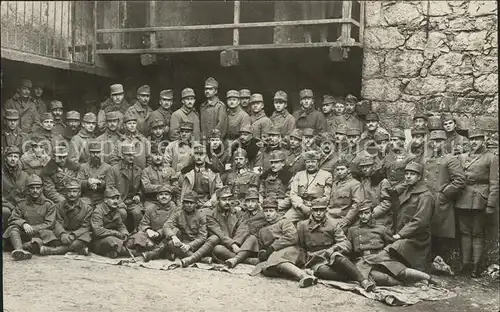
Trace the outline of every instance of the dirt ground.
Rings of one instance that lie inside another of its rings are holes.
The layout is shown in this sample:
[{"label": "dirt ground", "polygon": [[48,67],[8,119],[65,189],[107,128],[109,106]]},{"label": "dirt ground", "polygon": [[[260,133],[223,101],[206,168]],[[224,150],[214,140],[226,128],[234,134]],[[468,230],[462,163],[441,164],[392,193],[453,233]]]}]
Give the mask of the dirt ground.
[{"label": "dirt ground", "polygon": [[342,310],[342,312],[357,311],[408,311],[412,312],[437,311],[441,312],[450,311],[458,312],[467,311],[499,311],[498,283],[487,282],[486,280],[473,281],[462,278],[455,279],[447,278],[448,288],[454,290],[459,296],[450,300],[435,302],[424,302],[404,308],[387,306],[352,293],[325,287],[320,285],[300,290],[297,283],[292,281],[223,273],[192,268],[164,271],[127,267],[48,257],[44,258],[36,257],[30,261],[14,262],[8,253],[3,253],[3,301],[4,311],[12,312],[87,311],[163,311],[317,311],[325,311]]}]

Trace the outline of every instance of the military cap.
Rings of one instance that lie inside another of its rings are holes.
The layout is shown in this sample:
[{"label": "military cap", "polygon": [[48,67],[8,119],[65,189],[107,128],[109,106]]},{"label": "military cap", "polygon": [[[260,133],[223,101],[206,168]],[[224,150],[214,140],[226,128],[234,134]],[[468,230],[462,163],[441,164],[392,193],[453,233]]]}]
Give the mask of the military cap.
[{"label": "military cap", "polygon": [[420,128],[412,128],[411,131],[411,135],[413,136],[418,135],[420,135],[418,134],[423,135],[427,134],[428,130],[422,127],[418,127]]},{"label": "military cap", "polygon": [[320,155],[318,151],[314,150],[308,150],[310,151],[306,151],[303,155],[304,160],[318,160],[320,159]]},{"label": "military cap", "polygon": [[320,144],[321,143],[327,142],[331,143],[334,143],[335,140],[330,133],[326,132],[324,132],[319,135]]},{"label": "military cap", "polygon": [[268,193],[268,197],[276,197],[278,199],[285,199],[287,197],[286,193],[281,190],[276,190]]},{"label": "military cap", "polygon": [[288,101],[287,93],[281,90],[280,90],[275,93],[274,97],[275,101],[276,99],[280,99],[286,102]]},{"label": "military cap", "polygon": [[455,116],[454,118],[452,115],[453,114],[447,113],[441,115],[441,122],[443,123],[447,121],[452,120],[455,122],[456,122]]},{"label": "military cap", "polygon": [[286,157],[283,151],[277,150],[270,152],[270,161],[282,161],[286,159]]},{"label": "military cap", "polygon": [[375,141],[380,141],[389,140],[390,137],[388,133],[379,131],[375,133],[374,136]]},{"label": "military cap", "polygon": [[325,197],[320,197],[322,198],[317,198],[311,201],[311,209],[325,209],[328,207],[329,203],[329,198]]},{"label": "military cap", "polygon": [[391,136],[394,137],[395,137],[399,138],[404,139],[406,138],[403,130],[398,128],[394,128],[391,132]]},{"label": "military cap", "polygon": [[54,118],[52,113],[48,112],[47,113],[43,113],[41,116],[40,121],[49,120],[53,120]]},{"label": "military cap", "polygon": [[130,121],[137,121],[138,119],[138,117],[134,114],[130,113],[126,113],[123,118],[123,122],[126,123]]},{"label": "military cap", "polygon": [[126,144],[121,146],[121,151],[123,155],[131,155],[135,154],[135,149],[134,145],[130,144]]},{"label": "military cap", "polygon": [[433,130],[444,130],[440,116],[431,116],[428,118],[428,122],[427,127],[430,131]]},{"label": "military cap", "polygon": [[100,141],[94,140],[95,141],[91,141],[88,143],[89,151],[92,152],[100,152],[102,149],[102,143]]},{"label": "military cap", "polygon": [[180,124],[179,129],[182,130],[188,130],[193,131],[194,127],[194,124],[191,122],[186,121],[182,121]]},{"label": "military cap", "polygon": [[198,196],[196,192],[192,191],[189,191],[184,194],[183,199],[182,201],[185,202],[185,201],[192,202],[196,203],[198,199]]},{"label": "military cap", "polygon": [[193,89],[191,88],[186,88],[182,90],[181,94],[181,98],[191,97],[195,97],[195,93]]},{"label": "military cap", "polygon": [[360,203],[358,207],[358,211],[360,212],[364,211],[369,210],[371,211],[373,206],[371,201],[365,200]]},{"label": "military cap", "polygon": [[246,199],[259,199],[259,193],[255,190],[252,189],[252,190],[247,191],[245,198]]},{"label": "military cap", "polygon": [[340,96],[338,96],[334,97],[335,104],[336,103],[346,104],[345,103],[345,102],[344,98]]},{"label": "military cap", "polygon": [[13,145],[14,146],[8,146],[5,151],[5,155],[15,154],[19,154],[19,155],[21,154],[21,150],[17,146]]},{"label": "military cap", "polygon": [[14,120],[18,120],[20,118],[18,110],[14,109],[6,109],[5,112],[4,117],[5,119]]},{"label": "military cap", "polygon": [[348,128],[346,131],[346,135],[349,136],[360,136],[361,134],[361,133],[360,129],[356,128]]},{"label": "military cap", "polygon": [[262,206],[263,209],[267,208],[271,208],[278,209],[278,202],[276,197],[268,197],[263,199]]},{"label": "military cap", "polygon": [[486,136],[486,132],[484,130],[480,129],[470,129],[468,132],[468,137],[469,139],[477,137],[481,137],[485,138]]},{"label": "military cap", "polygon": [[447,133],[443,130],[434,130],[430,132],[429,137],[430,140],[434,140],[438,139],[445,140],[447,139],[446,134]]},{"label": "military cap", "polygon": [[218,84],[217,80],[212,77],[210,77],[206,79],[205,84],[205,88],[210,87],[214,88],[218,88],[219,84]]},{"label": "military cap", "polygon": [[310,128],[307,128],[303,129],[303,136],[313,136],[315,135],[314,130],[315,129]]},{"label": "military cap", "polygon": [[215,129],[212,129],[209,133],[208,137],[209,139],[212,138],[221,138],[222,135],[221,134],[220,130],[213,128]]},{"label": "military cap", "polygon": [[267,135],[281,135],[281,132],[278,127],[274,126],[273,124],[266,132]]},{"label": "military cap", "polygon": [[35,174],[33,174],[29,176],[27,180],[27,186],[38,185],[43,185],[42,179],[37,175]]},{"label": "military cap", "polygon": [[63,109],[63,105],[61,101],[55,100],[54,100],[50,102],[50,108],[51,110],[58,109]]},{"label": "military cap", "polygon": [[80,120],[80,113],[76,111],[68,111],[66,114],[66,120]]},{"label": "military cap", "polygon": [[36,87],[43,88],[44,88],[44,84],[43,81],[39,80],[38,80],[34,82],[33,82],[32,86],[34,87],[32,88],[38,88]]},{"label": "military cap", "polygon": [[347,129],[342,123],[340,126],[339,124],[335,131],[335,133],[342,134],[346,135],[347,133]]},{"label": "military cap", "polygon": [[416,112],[413,118],[413,120],[417,119],[418,118],[423,118],[425,120],[429,119],[428,118],[427,114],[426,114],[423,112]]},{"label": "military cap", "polygon": [[167,90],[162,90],[160,93],[160,97],[163,98],[169,99],[173,99],[173,90],[171,89],[165,89]]},{"label": "military cap", "polygon": [[151,124],[151,128],[164,127],[165,125],[164,120],[158,119],[154,119],[156,120],[153,120]]},{"label": "military cap", "polygon": [[68,151],[66,146],[64,145],[58,145],[60,146],[55,146],[53,150],[54,152],[54,156],[66,156],[68,155]]},{"label": "military cap", "polygon": [[262,94],[256,93],[255,93],[251,95],[250,99],[250,103],[259,102],[263,102],[263,98]]},{"label": "military cap", "polygon": [[111,95],[120,94],[124,93],[124,89],[122,84],[114,84],[110,86],[110,93]]},{"label": "military cap", "polygon": [[97,118],[95,114],[91,112],[90,112],[88,113],[87,113],[83,116],[82,121],[85,122],[91,123],[95,123],[97,122]]},{"label": "military cap", "polygon": [[120,193],[115,187],[111,186],[107,186],[104,192],[104,196],[107,198],[118,196],[122,195]]},{"label": "military cap", "polygon": [[346,102],[349,103],[356,103],[358,100],[354,95],[350,94],[348,94],[345,99]]},{"label": "military cap", "polygon": [[239,92],[239,97],[250,97],[251,95],[251,94],[250,90],[246,89],[241,89]]},{"label": "military cap", "polygon": [[412,171],[416,172],[420,174],[422,174],[423,169],[423,165],[422,165],[419,163],[415,162],[411,162],[407,164],[405,168],[405,171]]},{"label": "military cap", "polygon": [[105,114],[106,120],[106,121],[119,120],[123,116],[121,112],[117,111],[110,111]]},{"label": "military cap", "polygon": [[199,142],[193,142],[192,149],[193,149],[193,153],[198,154],[204,154],[206,151],[206,149],[204,145]]},{"label": "military cap", "polygon": [[27,79],[22,79],[20,85],[20,87],[32,88],[32,81]]},{"label": "military cap", "polygon": [[367,122],[370,121],[379,121],[379,118],[377,114],[372,112],[371,112],[367,114],[365,119]]},{"label": "military cap", "polygon": [[343,158],[342,158],[335,163],[335,167],[344,166],[348,168],[350,168],[350,163],[347,159]]},{"label": "military cap", "polygon": [[324,95],[322,105],[334,104],[336,102],[334,97],[330,95]]},{"label": "military cap", "polygon": [[253,133],[252,130],[251,126],[249,125],[242,125],[240,128],[239,132],[242,133],[242,132],[245,133]]},{"label": "military cap", "polygon": [[164,185],[161,185],[157,191],[157,193],[167,193],[171,194],[172,192],[172,191],[171,187],[167,184],[162,184]]},{"label": "military cap", "polygon": [[365,156],[360,159],[359,165],[362,166],[374,165],[375,163],[373,157],[369,156]]},{"label": "military cap", "polygon": [[144,85],[140,87],[139,87],[137,91],[137,94],[140,95],[149,95],[151,94],[150,87],[148,85]]},{"label": "military cap", "polygon": [[312,98],[313,96],[313,91],[309,89],[304,89],[299,92],[300,99],[305,98]]},{"label": "military cap", "polygon": [[233,157],[235,158],[236,157],[245,157],[246,159],[247,155],[247,151],[245,149],[239,148],[233,153]]},{"label": "military cap", "polygon": [[228,99],[233,97],[234,98],[239,98],[240,96],[239,92],[235,90],[228,90],[226,94],[226,98],[228,98]]},{"label": "military cap", "polygon": [[289,136],[292,137],[293,137],[299,140],[302,140],[303,133],[302,130],[298,129],[294,129],[294,131],[293,129]]},{"label": "military cap", "polygon": [[228,186],[223,186],[223,187],[217,190],[216,193],[217,198],[229,197],[233,197],[232,196],[231,188]]},{"label": "military cap", "polygon": [[69,181],[65,184],[65,189],[81,189],[81,183],[77,180],[73,179]]}]

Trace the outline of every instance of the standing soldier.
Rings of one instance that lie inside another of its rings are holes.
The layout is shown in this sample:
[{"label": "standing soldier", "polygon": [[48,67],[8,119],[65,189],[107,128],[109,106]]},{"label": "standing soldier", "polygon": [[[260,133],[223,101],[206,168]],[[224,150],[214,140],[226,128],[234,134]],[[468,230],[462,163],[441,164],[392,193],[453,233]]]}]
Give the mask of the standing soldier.
[{"label": "standing soldier", "polygon": [[114,84],[110,86],[110,96],[100,105],[100,109],[98,113],[98,132],[101,133],[106,130],[106,120],[107,122],[106,114],[109,112],[120,112],[119,117],[120,122],[118,126],[120,127],[121,119],[123,115],[127,110],[130,106],[125,97],[123,85],[119,84]]},{"label": "standing soldier", "polygon": [[485,216],[491,218],[498,208],[499,192],[498,169],[498,156],[493,154],[487,150],[484,143],[486,134],[483,130],[474,129],[469,131],[470,149],[471,151],[461,156],[462,165],[464,169],[466,178],[466,185],[463,191],[460,193],[456,203],[459,228],[461,236],[462,256],[462,273],[469,273],[472,261],[472,277],[479,277],[480,273],[480,262],[483,251],[485,224]]},{"label": "standing soldier", "polygon": [[413,120],[413,128],[419,129],[420,128],[427,129],[427,122],[428,118],[427,114],[426,114],[422,112],[418,112],[414,115]]},{"label": "standing soldier", "polygon": [[54,123],[55,123],[53,132],[58,134],[62,136],[64,136],[66,131],[66,126],[63,121],[63,106],[62,102],[57,100],[54,100],[50,102],[50,111],[52,114],[54,118]]},{"label": "standing soldier", "polygon": [[88,142],[89,156],[88,162],[81,164],[77,177],[77,178],[81,183],[82,196],[90,202],[94,206],[100,203],[104,200],[104,191],[106,186],[105,181],[106,176],[111,167],[112,166],[102,161],[103,157],[102,150],[102,143],[96,140]]},{"label": "standing soldier", "polygon": [[118,150],[121,139],[121,135],[119,133],[119,129],[121,114],[119,111],[111,111],[106,113],[106,117],[105,132],[96,139],[102,144],[103,161],[111,166],[117,163],[120,159]]},{"label": "standing soldier", "polygon": [[164,155],[166,163],[168,166],[173,168],[176,172],[180,171],[191,164],[192,156],[192,147],[193,122],[182,122],[179,127],[180,131],[179,138],[169,143],[165,150],[165,155]]},{"label": "standing soldier", "polygon": [[266,115],[264,109],[264,103],[262,94],[254,93],[250,98],[250,104],[252,108],[251,120],[252,122],[252,131],[253,137],[259,140],[264,140],[263,135],[269,131],[272,126],[272,122]]},{"label": "standing soldier", "polygon": [[177,184],[175,180],[178,178],[179,174],[172,168],[166,165],[163,155],[164,155],[165,146],[152,145],[151,152],[151,164],[143,170],[141,178],[142,187],[145,197],[144,199],[146,203],[149,201],[155,201],[157,192],[163,185],[172,185],[173,187],[170,193],[176,193]]},{"label": "standing soldier", "polygon": [[3,235],[3,238],[10,238],[14,250],[12,253],[13,260],[26,260],[31,258],[33,253],[39,253],[42,246],[55,243],[57,239],[53,232],[56,215],[56,210],[54,204],[49,200],[42,196],[43,181],[37,175],[33,175],[28,178],[27,185],[27,198],[18,203],[9,219],[9,226]]},{"label": "standing soldier", "polygon": [[389,136],[389,133],[384,128],[380,127],[379,122],[379,118],[377,114],[373,113],[368,113],[365,120],[366,120],[366,127],[365,125],[366,130],[361,134],[361,139],[360,137],[361,143],[359,144],[363,144],[363,142],[367,142],[369,140],[375,140],[375,134],[383,134]]},{"label": "standing soldier", "polygon": [[66,140],[70,141],[72,137],[76,135],[80,130],[81,123],[80,122],[80,113],[76,111],[68,111],[66,114],[66,118],[65,120],[67,125],[64,133],[63,136]]},{"label": "standing soldier", "polygon": [[81,163],[87,162],[89,158],[89,150],[88,146],[90,140],[94,138],[94,132],[96,128],[97,124],[97,116],[93,113],[87,113],[83,116],[82,123],[82,128],[77,135],[72,138],[69,144],[69,150],[68,159],[74,167],[79,168]]},{"label": "standing soldier", "polygon": [[44,139],[42,142],[45,149],[47,153],[50,153],[54,146],[61,144],[67,144],[66,140],[60,135],[53,132],[54,128],[54,119],[51,113],[46,113],[40,117],[41,121],[39,124],[35,124],[33,128],[34,128],[30,135],[27,136],[27,141],[33,140],[33,136],[34,137],[38,136]]},{"label": "standing soldier", "polygon": [[444,131],[440,130],[435,130],[430,133],[429,137],[431,142],[432,149],[426,157],[424,161],[424,178],[430,191],[435,195],[435,206],[432,221],[431,231],[433,238],[433,255],[440,254],[447,262],[450,254],[443,256],[447,250],[446,246],[453,246],[455,235],[455,201],[465,186],[465,175],[459,159],[450,154],[446,153],[446,135]]},{"label": "standing soldier", "polygon": [[358,101],[356,97],[350,94],[346,96],[345,101],[345,109],[344,116],[345,124],[347,129],[356,129],[361,133],[362,130],[363,132],[363,123],[361,119],[357,116],[356,111],[356,105],[357,101]]},{"label": "standing soldier", "polygon": [[38,123],[40,114],[37,110],[36,104],[34,103],[33,98],[29,95],[31,94],[32,82],[29,80],[23,79],[21,83],[13,97],[5,102],[3,109],[14,109],[19,112],[20,120],[20,126],[21,130],[25,133],[31,132],[33,124]]},{"label": "standing soldier", "polygon": [[325,197],[330,199],[332,187],[332,174],[326,171],[319,169],[319,153],[316,151],[307,151],[304,155],[306,169],[297,173],[290,181],[290,197],[293,209],[288,210],[284,216],[295,223],[300,220],[304,220],[308,218],[310,214],[310,207],[312,199]]},{"label": "standing soldier", "polygon": [[[326,95],[325,94],[324,101],[327,100],[327,103],[332,103],[333,105],[328,117],[325,113],[325,118],[327,119],[328,129],[327,127],[328,132],[332,132],[335,133],[340,126],[345,127],[346,122],[344,117],[345,105],[345,100],[341,97],[333,97]],[[331,99],[329,98],[327,97],[331,97]]]},{"label": "standing soldier", "polygon": [[244,149],[247,153],[248,162],[247,166],[252,169],[261,145],[259,139],[253,137],[252,130],[252,126],[242,126],[239,132],[239,137],[236,141],[232,142],[228,149],[229,154],[234,159],[234,154],[236,150],[240,149]]},{"label": "standing soldier", "polygon": [[296,128],[304,130],[306,128],[311,128],[317,133],[321,133],[327,131],[327,125],[326,120],[323,114],[319,111],[314,108],[314,101],[313,94],[312,90],[308,89],[304,89],[299,92],[300,98],[301,109],[293,113],[296,120]]},{"label": "standing soldier", "polygon": [[228,185],[231,189],[232,193],[237,199],[241,200],[245,199],[247,192],[250,187],[255,187],[259,185],[259,176],[248,168],[248,163],[247,152],[242,148],[236,150],[233,154],[232,170],[231,170],[222,176],[222,181],[224,185]]},{"label": "standing soldier", "polygon": [[193,89],[189,88],[182,89],[181,98],[182,106],[172,114],[170,124],[170,128],[169,139],[172,141],[177,140],[179,136],[180,127],[181,123],[189,122],[193,124],[192,134],[193,138],[198,141],[201,140],[200,119],[198,115],[194,109],[195,99],[195,93]]},{"label": "standing soldier", "polygon": [[56,247],[43,246],[39,249],[42,256],[49,255],[63,255],[68,252],[76,252],[84,255],[88,255],[88,246],[92,240],[90,224],[90,220],[93,208],[90,204],[83,200],[81,196],[80,181],[74,180],[67,183],[65,187],[65,200],[55,205],[56,213],[56,218],[54,228],[54,234],[59,240],[61,244]]},{"label": "standing soldier", "polygon": [[200,110],[201,132],[202,137],[208,138],[209,132],[213,129],[219,130],[223,138],[226,136],[228,124],[227,117],[226,108],[225,104],[221,101],[217,95],[218,91],[218,82],[214,78],[210,77],[205,81],[204,93],[207,100],[201,104]]},{"label": "standing soldier", "polygon": [[16,146],[9,146],[2,152],[5,158],[4,163],[2,166],[2,230],[4,230],[8,223],[8,219],[15,206],[17,206],[20,201],[25,198],[25,190],[29,175],[22,170],[20,163],[21,150]]},{"label": "standing soldier", "polygon": [[160,98],[159,103],[160,107],[151,114],[147,121],[146,129],[149,133],[153,128],[153,123],[157,120],[161,120],[163,123],[162,136],[167,138],[170,130],[170,122],[172,113],[171,108],[173,101],[173,91],[170,89],[160,91]]},{"label": "standing soldier", "polygon": [[130,214],[132,220],[132,224],[128,223],[131,232],[136,229],[140,222],[142,217],[141,191],[140,189],[142,168],[135,163],[135,155],[136,151],[133,145],[121,145],[122,160],[111,167],[107,172],[105,179],[106,186],[116,188],[120,195],[120,199],[125,205],[125,207],[118,209],[125,223]]},{"label": "standing soldier", "polygon": [[47,104],[45,102],[42,98],[44,91],[44,86],[42,82],[40,81],[36,81],[33,85],[33,100],[36,106],[37,111],[39,115],[41,115],[47,112],[48,110]]},{"label": "standing soldier", "polygon": [[46,151],[43,145],[44,138],[38,136],[30,136],[32,137],[23,144],[27,150],[22,154],[21,159],[21,165],[23,170],[29,174],[36,174],[40,176],[42,170],[49,161],[50,161],[51,157]]},{"label": "standing soldier", "polygon": [[138,117],[135,115],[127,112],[124,117],[123,120],[125,127],[125,132],[121,139],[120,145],[130,145],[135,147],[136,151],[134,162],[143,170],[150,162],[150,157],[151,143],[142,133],[138,131]]},{"label": "standing soldier", "polygon": [[274,98],[274,104],[275,110],[270,118],[274,126],[278,128],[282,136],[283,137],[291,133],[295,128],[295,117],[288,112],[287,107],[287,103],[288,101],[286,92],[280,90],[275,93]]},{"label": "standing soldier", "polygon": [[141,133],[144,137],[148,135],[147,123],[146,122],[150,117],[153,111],[149,105],[148,105],[150,100],[151,94],[150,88],[147,84],[142,86],[137,89],[137,99],[136,103],[126,110],[125,115],[134,116],[137,121],[137,131]]},{"label": "standing soldier", "polygon": [[441,117],[441,121],[447,137],[446,144],[446,148],[447,152],[456,155],[461,154],[467,152],[468,145],[468,141],[466,137],[461,135],[457,131],[457,122],[455,118],[449,114],[445,114]]},{"label": "standing soldier", "polygon": [[266,143],[263,148],[261,148],[256,157],[254,165],[254,171],[262,173],[270,169],[270,156],[273,151],[280,151],[285,154],[287,153],[287,150],[283,148],[281,144],[282,142],[281,132],[279,130],[276,126],[271,126],[268,131],[264,133],[267,139]]},{"label": "standing soldier", "polygon": [[498,132],[495,132],[490,135],[486,142],[486,146],[489,151],[494,154],[498,156],[499,143],[498,140]]},{"label": "standing soldier", "polygon": [[413,157],[416,162],[422,162],[423,160],[424,154],[427,148],[427,142],[426,138],[427,134],[427,130],[423,128],[412,128],[411,131],[412,139],[409,144],[407,149],[411,157]]},{"label": "standing soldier", "polygon": [[241,102],[241,106],[245,112],[247,112],[248,115],[251,116],[253,112],[251,105],[248,104],[250,104],[250,100],[251,94],[250,90],[246,89],[241,89],[239,92],[239,97]]},{"label": "standing soldier", "polygon": [[289,171],[292,176],[296,174],[296,173],[305,169],[305,165],[302,153],[303,152],[302,147],[302,140],[303,134],[302,130],[298,129],[294,129],[288,136],[288,142],[289,148],[287,157],[286,161],[286,165]]},{"label": "standing soldier", "polygon": [[226,95],[228,111],[227,109],[228,121],[228,128],[226,138],[229,143],[239,138],[239,130],[244,126],[250,126],[252,122],[250,117],[243,107],[241,107],[240,104],[239,92],[235,90],[229,90]]},{"label": "standing soldier", "polygon": [[20,149],[24,148],[22,147],[23,143],[26,137],[26,134],[22,132],[19,126],[19,112],[14,109],[6,109],[3,117],[5,122],[1,136],[2,152],[6,150],[7,147],[12,146],[16,146]]},{"label": "standing soldier", "polygon": [[53,152],[53,157],[41,171],[41,177],[44,183],[43,193],[46,198],[57,204],[65,200],[63,194],[66,184],[70,181],[77,178],[78,170],[68,161],[68,152],[66,146],[55,146]]}]

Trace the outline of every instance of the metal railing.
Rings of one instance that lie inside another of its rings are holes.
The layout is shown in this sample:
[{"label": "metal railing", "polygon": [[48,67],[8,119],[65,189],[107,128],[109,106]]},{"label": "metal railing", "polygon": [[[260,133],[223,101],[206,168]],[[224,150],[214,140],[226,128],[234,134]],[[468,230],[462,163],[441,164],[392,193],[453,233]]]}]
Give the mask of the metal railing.
[{"label": "metal railing", "polygon": [[95,25],[95,1],[1,1],[1,47],[71,62],[89,64],[95,64],[95,44],[96,40]]},{"label": "metal railing", "polygon": [[[118,1],[112,13],[118,16],[118,22],[114,24],[115,28],[108,28],[98,27],[96,31],[97,35],[97,46],[96,53],[101,54],[131,54],[154,53],[194,52],[207,51],[242,50],[252,50],[286,48],[323,47],[362,47],[363,39],[364,9],[364,1],[341,1],[341,17],[335,18],[305,19],[256,22],[241,22],[240,17],[242,1],[233,1],[234,5],[232,23],[193,25],[160,26],[156,21],[157,8],[156,1],[149,1],[148,25],[143,27],[131,27],[124,21],[127,17],[127,1]],[[339,36],[333,41],[276,43],[242,44],[240,31],[244,29],[256,29],[282,27],[310,27],[329,26],[337,25]],[[227,40],[227,44],[217,44],[181,46],[159,46],[158,38],[161,33],[182,32],[204,32],[213,30],[232,31],[232,40]],[[137,38],[147,38],[147,45],[143,42],[133,45],[129,44],[132,34]],[[98,18],[106,18],[106,12],[104,16]]]}]

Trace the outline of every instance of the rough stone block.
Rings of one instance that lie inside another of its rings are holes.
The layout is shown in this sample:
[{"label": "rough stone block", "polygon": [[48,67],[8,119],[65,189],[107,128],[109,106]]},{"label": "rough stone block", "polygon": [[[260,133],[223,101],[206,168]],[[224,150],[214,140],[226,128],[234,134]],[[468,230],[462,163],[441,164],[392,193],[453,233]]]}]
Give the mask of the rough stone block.
[{"label": "rough stone block", "polygon": [[363,67],[362,72],[363,78],[369,78],[379,76],[381,73],[381,68],[380,64],[379,55],[378,53],[372,50],[369,50],[364,53],[363,63]]},{"label": "rough stone block", "polygon": [[429,32],[429,36],[426,43],[424,47],[424,56],[427,58],[433,58],[439,56],[440,54],[447,53],[450,51],[449,47],[446,45],[447,41],[447,36],[444,34],[440,32]]},{"label": "rough stone block", "polygon": [[380,1],[366,1],[365,4],[365,23],[366,27],[383,26],[387,25],[387,24],[383,18],[382,9],[382,2]]},{"label": "rough stone block", "polygon": [[489,1],[485,0],[487,1],[470,1],[468,7],[468,13],[472,16],[494,15],[496,15],[497,9],[497,1]]},{"label": "rough stone block", "polygon": [[498,59],[497,57],[487,56],[477,56],[472,59],[473,67],[473,74],[476,78],[477,77],[484,74],[493,73],[497,73],[498,71]]},{"label": "rough stone block", "polygon": [[430,1],[429,4],[430,4],[429,9],[429,16],[446,16],[452,13],[452,11],[447,1]]},{"label": "rough stone block", "polygon": [[365,49],[393,49],[403,45],[405,41],[405,38],[399,31],[396,27],[372,27],[365,29],[364,35]]},{"label": "rough stone block", "polygon": [[422,52],[414,51],[403,51],[395,50],[387,53],[384,66],[385,68],[385,75],[391,77],[413,77],[418,75],[423,64],[424,60]]},{"label": "rough stone block", "polygon": [[411,35],[410,37],[406,42],[406,46],[408,49],[417,50],[424,50],[425,47],[427,42],[427,36],[426,32],[422,31],[418,31]]},{"label": "rough stone block", "polygon": [[477,17],[474,21],[474,25],[475,29],[480,30],[486,30],[497,29],[497,23],[498,23],[496,15],[491,15],[487,16],[483,16]]},{"label": "rough stone block", "polygon": [[362,97],[369,100],[390,101],[395,101],[399,98],[400,94],[400,88],[401,82],[397,79],[389,78],[384,79],[365,79],[362,89]]},{"label": "rough stone block", "polygon": [[384,18],[388,25],[392,26],[399,25],[403,25],[407,26],[410,24],[414,24],[418,25],[425,17],[420,13],[418,9],[418,5],[413,4],[407,2],[399,1],[391,5],[384,6],[383,11]]},{"label": "rough stone block", "polygon": [[411,128],[412,122],[412,118],[413,116],[409,114],[385,114],[387,115],[380,116],[380,125],[385,129],[389,131],[392,129],[396,128],[400,128],[405,129]]},{"label": "rough stone block", "polygon": [[477,104],[481,105],[481,102],[477,103],[475,98],[465,97],[459,97],[455,98],[451,106],[450,105],[450,110],[451,112],[460,113],[472,113],[476,112],[479,113],[480,107],[478,109]]},{"label": "rough stone block", "polygon": [[449,78],[447,79],[446,84],[446,91],[448,92],[462,94],[472,91],[473,87],[473,77],[469,76],[462,76],[459,78],[455,77]]},{"label": "rough stone block", "polygon": [[486,114],[498,114],[498,94],[497,94],[493,97],[486,97],[483,101],[482,106],[484,109]]},{"label": "rough stone block", "polygon": [[449,21],[449,30],[452,31],[471,31],[476,29],[475,25],[474,20],[464,16],[458,16],[457,18],[451,19]]},{"label": "rough stone block", "polygon": [[479,116],[474,118],[474,126],[484,130],[493,131],[498,131],[498,120],[496,116],[495,117],[487,116]]},{"label": "rough stone block", "polygon": [[483,47],[486,38],[487,32],[483,30],[484,31],[472,32],[461,32],[455,36],[454,40],[450,41],[451,49],[457,51],[461,51],[465,50],[468,51],[472,50],[476,50],[480,51]]},{"label": "rough stone block", "polygon": [[475,79],[474,84],[474,88],[478,91],[487,94],[496,94],[498,91],[498,74],[496,73],[492,73],[490,74],[482,75]]},{"label": "rough stone block", "polygon": [[428,76],[424,78],[419,77],[412,79],[408,84],[405,89],[405,93],[413,95],[429,95],[444,92],[446,88],[446,79],[440,78],[433,76]]},{"label": "rough stone block", "polygon": [[433,16],[429,17],[429,28],[434,31],[446,31],[449,27],[449,22],[448,17],[444,16],[438,16],[432,17]]},{"label": "rough stone block", "polygon": [[461,65],[463,60],[463,54],[455,52],[449,52],[451,53],[444,54],[438,57],[434,63],[430,66],[429,71],[430,74],[435,75],[451,76],[455,74],[457,67]]}]

